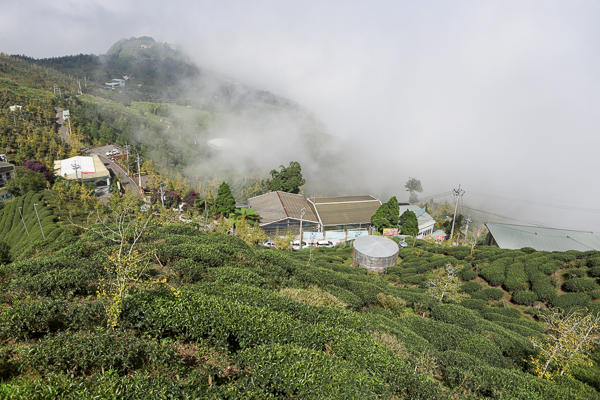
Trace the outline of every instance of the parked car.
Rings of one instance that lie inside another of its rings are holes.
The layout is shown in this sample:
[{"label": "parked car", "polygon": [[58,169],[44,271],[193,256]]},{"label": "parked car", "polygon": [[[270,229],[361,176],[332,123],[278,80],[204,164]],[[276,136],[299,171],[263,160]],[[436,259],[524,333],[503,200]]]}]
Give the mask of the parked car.
[{"label": "parked car", "polygon": [[[292,242],[292,249],[295,250],[300,250],[300,241],[297,240]],[[302,248],[305,248],[309,245],[304,241],[302,241]]]},{"label": "parked car", "polygon": [[271,240],[267,240],[262,243],[263,246],[271,248],[275,247],[275,245],[273,241]]},{"label": "parked car", "polygon": [[331,241],[327,241],[323,240],[324,241],[317,241],[316,247],[334,247],[334,245]]}]

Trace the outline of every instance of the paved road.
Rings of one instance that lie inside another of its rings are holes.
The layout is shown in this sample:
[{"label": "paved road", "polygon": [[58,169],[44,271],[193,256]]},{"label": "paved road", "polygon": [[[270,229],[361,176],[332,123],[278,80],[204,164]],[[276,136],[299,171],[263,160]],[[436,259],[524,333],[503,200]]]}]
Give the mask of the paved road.
[{"label": "paved road", "polygon": [[106,167],[111,171],[113,175],[120,175],[122,183],[126,190],[129,186],[135,190],[140,191],[136,181],[133,180],[121,167],[105,155],[108,150],[117,149],[122,153],[124,149],[117,146],[112,145],[108,145],[90,149],[83,149],[84,152],[89,155],[98,155],[103,162]]},{"label": "paved road", "polygon": [[59,128],[58,131],[61,137],[68,143],[69,139],[68,128],[64,126],[63,111],[60,107],[55,107],[56,115],[56,124],[57,122]]}]

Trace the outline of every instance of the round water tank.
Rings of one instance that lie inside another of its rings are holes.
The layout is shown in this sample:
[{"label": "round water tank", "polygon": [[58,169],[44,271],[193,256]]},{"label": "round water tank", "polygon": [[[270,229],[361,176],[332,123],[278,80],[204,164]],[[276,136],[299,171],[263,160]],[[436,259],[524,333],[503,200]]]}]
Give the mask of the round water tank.
[{"label": "round water tank", "polygon": [[387,267],[396,265],[397,263],[399,248],[396,242],[386,237],[373,235],[358,237],[354,242],[353,262],[355,266],[363,267],[369,270],[379,272],[383,272]]}]

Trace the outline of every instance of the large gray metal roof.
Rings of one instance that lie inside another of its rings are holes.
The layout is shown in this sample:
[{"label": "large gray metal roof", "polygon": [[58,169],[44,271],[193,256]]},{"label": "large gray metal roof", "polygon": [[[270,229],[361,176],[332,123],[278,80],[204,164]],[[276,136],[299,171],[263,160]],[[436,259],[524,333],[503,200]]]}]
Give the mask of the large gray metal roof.
[{"label": "large gray metal roof", "polygon": [[397,243],[390,239],[382,236],[372,235],[362,236],[353,241],[353,245],[356,250],[363,254],[373,257],[390,257],[398,253],[399,249]]},{"label": "large gray metal roof", "polygon": [[591,232],[587,232],[546,228],[492,223],[485,223],[498,247],[505,249],[520,249],[526,247],[530,247],[539,251],[562,251],[575,250],[579,251],[600,250],[600,239]]},{"label": "large gray metal roof", "polygon": [[288,218],[300,220],[301,209],[305,208],[305,214],[303,220],[315,223],[319,222],[312,205],[300,194],[293,194],[279,191],[275,191],[248,199],[249,207],[260,213],[261,221],[260,226]]}]

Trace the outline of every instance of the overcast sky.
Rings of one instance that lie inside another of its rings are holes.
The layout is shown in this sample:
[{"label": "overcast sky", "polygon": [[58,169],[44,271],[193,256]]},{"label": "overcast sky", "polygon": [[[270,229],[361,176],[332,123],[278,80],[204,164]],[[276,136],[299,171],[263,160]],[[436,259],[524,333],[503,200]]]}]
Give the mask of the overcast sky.
[{"label": "overcast sky", "polygon": [[[1,5],[0,51],[10,54],[24,54],[38,58],[84,53],[104,54],[117,39],[152,35],[157,41],[182,44],[199,65],[255,87],[288,97],[314,112],[333,135],[360,146],[364,159],[357,166],[361,173],[384,185],[381,192],[407,196],[402,187],[409,176],[421,179],[425,196],[448,191],[461,185],[465,190],[464,203],[516,219],[569,229],[593,231],[600,236],[599,134],[600,110],[600,3],[596,1],[360,1],[158,1],[98,0],[58,1],[26,0]],[[482,197],[475,193],[563,206],[559,208]]]}]

